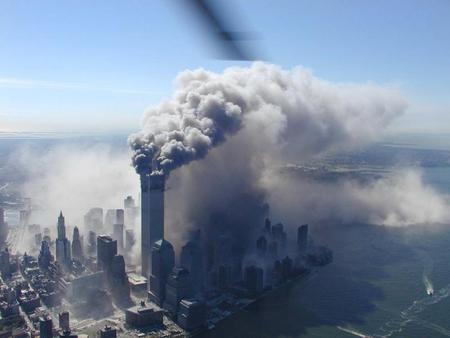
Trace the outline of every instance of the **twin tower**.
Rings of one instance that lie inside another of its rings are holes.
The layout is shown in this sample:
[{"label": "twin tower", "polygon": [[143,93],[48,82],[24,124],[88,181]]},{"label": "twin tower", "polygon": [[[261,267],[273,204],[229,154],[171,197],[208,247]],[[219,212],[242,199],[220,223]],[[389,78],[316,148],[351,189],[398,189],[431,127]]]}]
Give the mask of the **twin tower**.
[{"label": "twin tower", "polygon": [[148,278],[148,275],[151,270],[151,251],[156,241],[164,239],[164,202],[165,176],[161,174],[150,173],[140,174],[141,188],[141,249],[142,275]]}]

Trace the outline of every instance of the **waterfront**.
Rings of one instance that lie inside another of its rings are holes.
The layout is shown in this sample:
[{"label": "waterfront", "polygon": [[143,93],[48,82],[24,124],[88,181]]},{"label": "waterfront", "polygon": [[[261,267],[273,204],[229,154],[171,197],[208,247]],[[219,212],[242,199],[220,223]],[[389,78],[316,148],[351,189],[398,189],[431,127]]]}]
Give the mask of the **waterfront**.
[{"label": "waterfront", "polygon": [[[215,330],[207,333],[201,337],[350,337],[354,336],[383,337],[441,337],[450,336],[450,324],[448,320],[450,305],[450,227],[446,225],[426,225],[394,228],[360,224],[346,225],[325,225],[315,228],[315,236],[334,251],[334,262],[307,278],[277,291],[253,305],[243,312],[219,324]],[[442,192],[450,193],[450,168],[424,168],[424,180]],[[426,293],[431,284],[435,294],[431,297]]]}]

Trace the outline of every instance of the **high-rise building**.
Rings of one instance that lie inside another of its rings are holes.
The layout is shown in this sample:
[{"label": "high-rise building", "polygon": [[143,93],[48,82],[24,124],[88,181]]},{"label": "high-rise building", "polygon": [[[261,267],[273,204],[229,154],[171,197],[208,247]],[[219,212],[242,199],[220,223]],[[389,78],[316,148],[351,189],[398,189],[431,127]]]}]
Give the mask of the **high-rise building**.
[{"label": "high-rise building", "polygon": [[271,232],[271,226],[272,228],[271,222],[269,218],[266,218],[265,221],[264,227],[264,231],[266,234],[270,234]]},{"label": "high-rise building", "polygon": [[115,209],[115,220],[114,224],[124,224],[125,222],[124,213],[124,209]]},{"label": "high-rise building", "polygon": [[30,210],[26,209],[28,210],[20,210],[19,215],[19,224],[22,226],[27,226],[29,224],[30,214]]},{"label": "high-rise building", "polygon": [[54,258],[50,250],[50,249],[49,245],[47,241],[42,241],[41,243],[41,247],[38,258],[38,263],[40,267],[47,270],[51,262],[53,262]]},{"label": "high-rise building", "polygon": [[96,254],[97,250],[97,236],[95,232],[93,231],[89,231],[88,236],[88,241],[87,250],[89,255],[93,255]]},{"label": "high-rise building", "polygon": [[60,211],[60,215],[58,216],[57,229],[57,238],[60,239],[65,239],[66,237],[65,219],[62,213],[62,211]]},{"label": "high-rise building", "polygon": [[111,264],[114,257],[117,253],[117,241],[112,239],[110,236],[97,236],[97,259],[98,269],[105,271],[109,269]]},{"label": "high-rise building", "polygon": [[118,252],[123,253],[124,247],[124,224],[122,223],[117,223],[113,225],[113,238],[117,241],[118,251]]},{"label": "high-rise building", "polygon": [[59,325],[60,329],[64,332],[66,331],[70,331],[70,324],[69,317],[69,313],[68,311],[64,311],[58,314]]},{"label": "high-rise building", "polygon": [[264,282],[263,278],[264,274],[264,270],[261,268],[252,265],[245,268],[244,277],[244,284],[245,286],[249,291],[252,295],[256,294],[262,291],[264,286]]},{"label": "high-rise building", "polygon": [[141,246],[142,264],[142,273],[146,278],[151,270],[151,261],[150,256],[154,243],[164,238],[164,199],[165,179],[164,175],[158,174],[141,174],[140,178],[141,182]]},{"label": "high-rise building", "polygon": [[5,247],[5,248],[0,254],[0,266],[1,276],[4,278],[2,279],[7,279],[11,277],[11,269],[10,256],[9,251],[7,247]]},{"label": "high-rise building", "polygon": [[67,267],[70,266],[71,260],[71,252],[70,241],[66,237],[65,220],[61,210],[58,220],[57,231],[58,233],[56,241],[56,260],[62,265]]},{"label": "high-rise building", "polygon": [[189,271],[191,278],[193,289],[193,294],[201,293],[204,289],[206,271],[205,268],[204,255],[200,243],[198,239],[187,242],[183,247],[181,251],[180,260],[180,265]]},{"label": "high-rise building", "polygon": [[297,233],[297,245],[299,250],[303,252],[306,251],[307,247],[308,237],[308,224],[304,224],[299,227]]},{"label": "high-rise building", "polygon": [[135,202],[132,196],[127,196],[124,200],[124,209],[131,208],[135,207]]},{"label": "high-rise building", "polygon": [[113,228],[114,224],[124,224],[125,220],[124,215],[124,210],[122,209],[108,209],[106,212],[105,216],[105,220],[104,224],[106,228],[106,231],[110,232]]},{"label": "high-rise building", "polygon": [[128,277],[126,273],[125,266],[125,261],[122,255],[114,256],[111,264],[111,268],[109,274],[109,283],[111,291],[114,297],[120,301],[125,301],[129,300],[130,294],[130,287],[128,281]]},{"label": "high-rise building", "polygon": [[152,268],[149,280],[150,291],[149,292],[149,298],[158,305],[162,305],[164,301],[166,293],[165,291],[167,279],[175,264],[175,257],[172,245],[167,241],[162,239],[155,242],[152,251],[152,261],[151,268]]},{"label": "high-rise building", "polygon": [[4,213],[4,209],[2,208],[0,208],[0,226],[4,224],[5,222]]},{"label": "high-rise building", "polygon": [[178,324],[184,329],[190,331],[202,327],[206,324],[207,314],[207,308],[205,303],[195,299],[182,299],[179,304],[179,310],[178,314],[177,319]]},{"label": "high-rise building", "polygon": [[135,234],[133,229],[127,229],[125,232],[125,251],[126,253],[130,253],[135,243]]},{"label": "high-rise building", "polygon": [[72,254],[73,258],[79,261],[81,261],[83,257],[83,252],[82,245],[81,241],[78,227],[75,226],[73,231],[72,248]]},{"label": "high-rise building", "polygon": [[176,319],[178,313],[179,303],[182,299],[188,298],[192,297],[192,285],[189,273],[187,269],[180,267],[175,267],[170,274],[167,279],[166,286],[166,296],[164,302],[164,308]]},{"label": "high-rise building", "polygon": [[100,338],[116,338],[117,336],[117,330],[109,326],[105,326],[105,328],[101,329],[99,333]]},{"label": "high-rise building", "polygon": [[125,225],[129,228],[133,228],[135,225],[135,221],[137,214],[138,209],[137,208],[135,204],[135,201],[132,196],[127,196],[127,197],[124,201],[125,222]]},{"label": "high-rise building", "polygon": [[53,338],[53,324],[52,320],[50,316],[43,316],[45,317],[40,317],[39,321],[40,333],[40,338]]},{"label": "high-rise building", "polygon": [[114,209],[108,209],[105,214],[104,227],[105,225],[106,230],[109,230],[116,221],[116,210]]},{"label": "high-rise building", "polygon": [[259,237],[256,242],[257,253],[261,256],[263,256],[266,254],[267,248],[267,241],[266,237],[262,235],[262,236]]},{"label": "high-rise building", "polygon": [[4,213],[4,209],[2,208],[0,208],[0,248],[2,247],[6,240],[8,235],[8,227],[5,221]]},{"label": "high-rise building", "polygon": [[88,212],[84,217],[85,228],[91,230],[99,232],[103,227],[103,209],[98,207],[95,208],[91,208]]},{"label": "high-rise building", "polygon": [[284,232],[284,227],[282,223],[278,223],[272,226],[272,234],[273,238],[277,241],[278,244],[278,248],[280,252],[284,251],[286,247],[287,237],[285,230]]}]

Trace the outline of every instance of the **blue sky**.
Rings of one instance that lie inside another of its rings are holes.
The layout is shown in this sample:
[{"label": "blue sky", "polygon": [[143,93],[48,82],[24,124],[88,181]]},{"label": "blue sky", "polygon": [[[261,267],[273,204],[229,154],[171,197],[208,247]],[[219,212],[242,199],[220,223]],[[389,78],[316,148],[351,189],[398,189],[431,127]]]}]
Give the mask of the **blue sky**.
[{"label": "blue sky", "polygon": [[[200,67],[218,71],[232,65],[247,65],[248,63],[215,59],[215,48],[206,37],[205,33],[181,0],[57,0],[53,1],[1,0],[0,5],[0,131],[113,131],[136,129],[143,111],[149,106],[169,97],[176,74],[185,69]],[[371,82],[399,86],[411,104],[408,113],[395,124],[394,130],[450,132],[450,2],[446,0],[389,0],[306,1],[294,0],[234,0],[225,2],[225,9],[230,9],[238,30],[257,32],[261,39],[253,43],[264,60],[289,68],[298,65],[312,69],[317,76],[334,82]]]}]

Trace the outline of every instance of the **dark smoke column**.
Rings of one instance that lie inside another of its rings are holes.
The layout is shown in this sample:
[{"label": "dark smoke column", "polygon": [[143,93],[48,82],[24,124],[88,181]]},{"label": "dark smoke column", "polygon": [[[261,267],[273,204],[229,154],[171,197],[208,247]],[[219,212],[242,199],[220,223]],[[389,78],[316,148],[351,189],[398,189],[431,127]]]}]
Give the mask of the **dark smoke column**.
[{"label": "dark smoke column", "polygon": [[141,187],[141,249],[142,275],[148,278],[148,274],[151,269],[150,265],[151,263],[150,257],[152,248],[155,242],[164,238],[164,200],[165,178],[164,174],[152,173],[140,173]]}]

